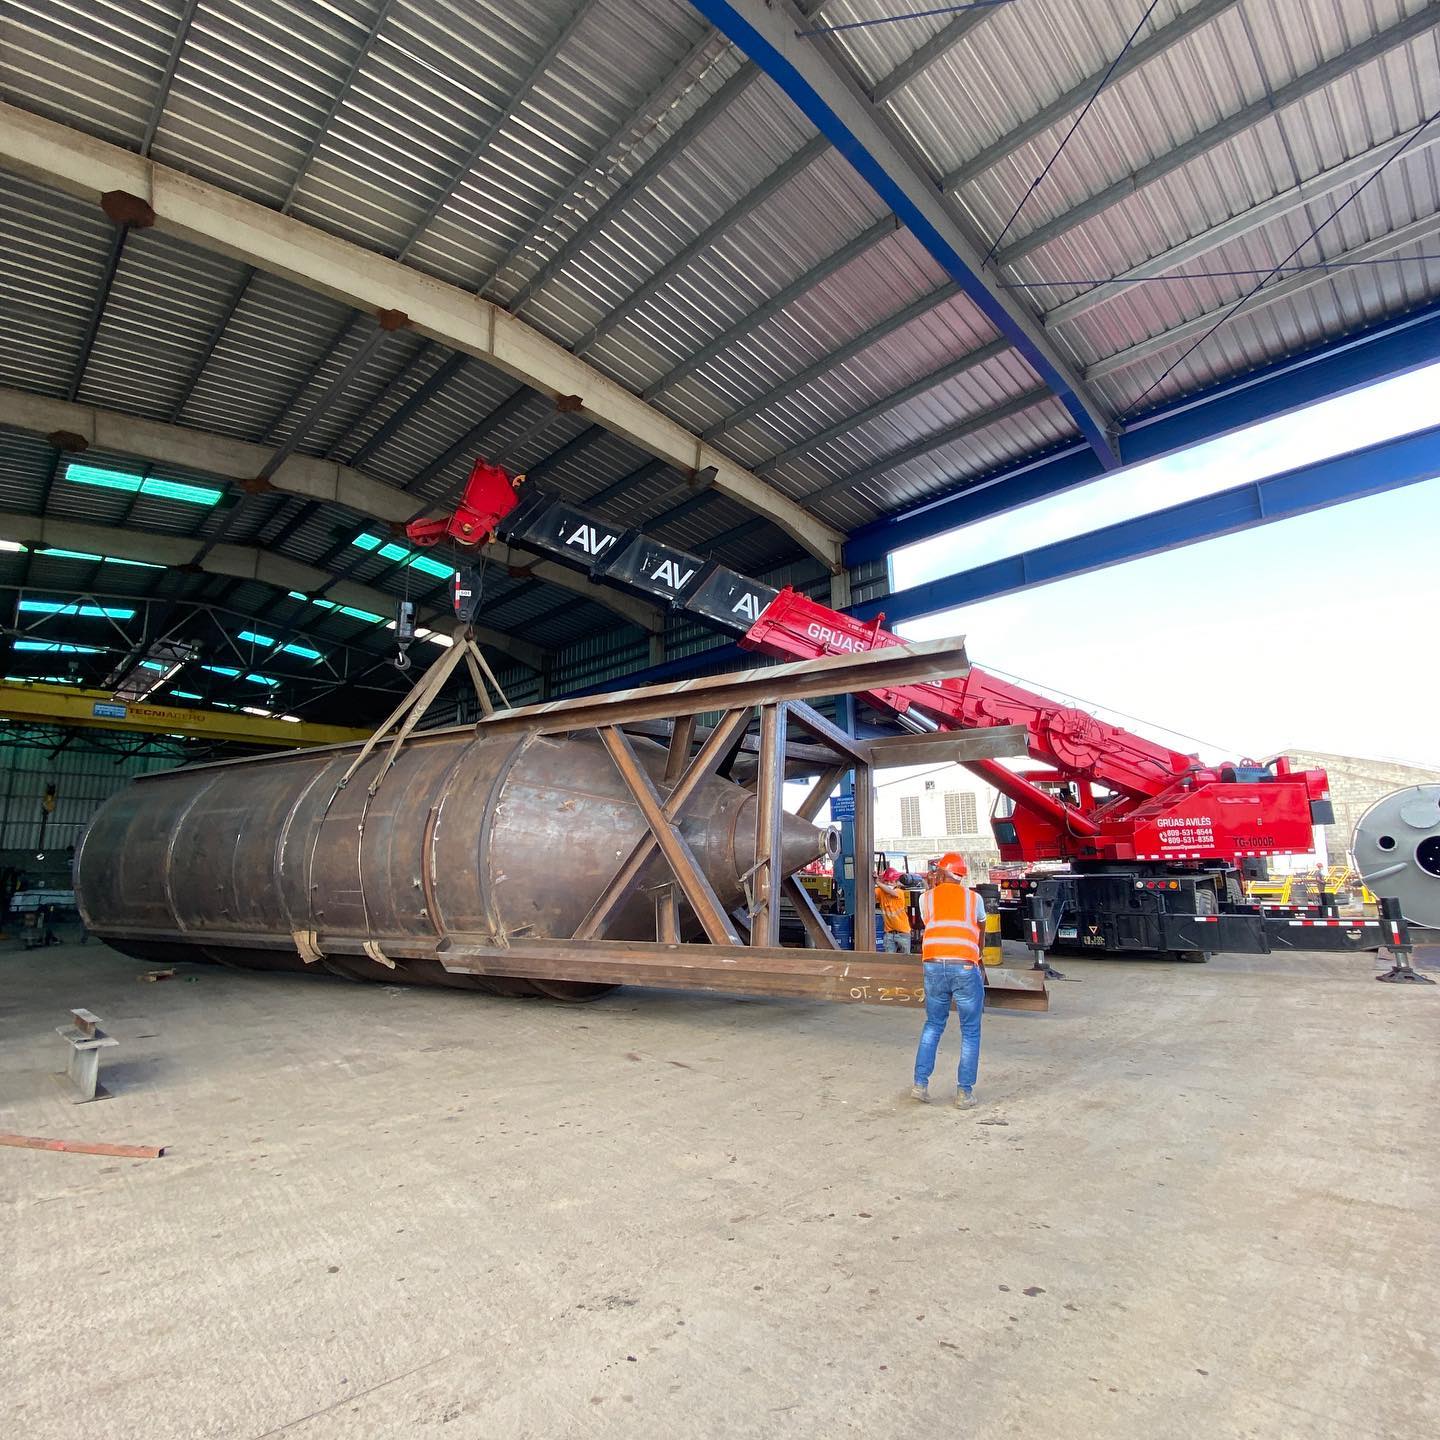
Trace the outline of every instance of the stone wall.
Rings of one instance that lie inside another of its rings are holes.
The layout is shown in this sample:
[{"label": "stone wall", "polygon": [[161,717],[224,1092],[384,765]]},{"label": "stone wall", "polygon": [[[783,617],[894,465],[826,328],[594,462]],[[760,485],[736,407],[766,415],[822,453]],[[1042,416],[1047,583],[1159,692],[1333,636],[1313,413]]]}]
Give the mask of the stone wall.
[{"label": "stone wall", "polygon": [[1295,749],[1285,751],[1296,769],[1324,768],[1328,773],[1336,823],[1323,828],[1328,856],[1333,863],[1341,863],[1349,850],[1355,824],[1369,806],[1386,794],[1406,786],[1440,782],[1440,770],[1394,762]]}]

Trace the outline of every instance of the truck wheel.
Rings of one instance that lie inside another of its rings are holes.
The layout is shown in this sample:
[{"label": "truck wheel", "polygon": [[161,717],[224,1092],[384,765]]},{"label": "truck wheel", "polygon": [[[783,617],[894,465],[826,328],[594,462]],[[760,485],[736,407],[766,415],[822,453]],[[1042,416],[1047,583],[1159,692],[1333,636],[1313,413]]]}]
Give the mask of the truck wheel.
[{"label": "truck wheel", "polygon": [[1167,957],[1179,962],[1188,963],[1205,963],[1209,961],[1212,952],[1207,952],[1195,950],[1187,950],[1185,951],[1175,951],[1167,952]]}]

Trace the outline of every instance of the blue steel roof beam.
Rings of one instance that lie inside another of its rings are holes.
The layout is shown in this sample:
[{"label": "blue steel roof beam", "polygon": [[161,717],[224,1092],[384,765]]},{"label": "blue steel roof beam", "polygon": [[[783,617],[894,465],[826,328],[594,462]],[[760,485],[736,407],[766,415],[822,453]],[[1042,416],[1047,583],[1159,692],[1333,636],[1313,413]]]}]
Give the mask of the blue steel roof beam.
[{"label": "blue steel roof beam", "polygon": [[[1043,316],[1047,329],[1059,326],[1100,305],[1134,290],[1134,282],[1151,279],[1200,259],[1204,255],[1351,184],[1365,180],[1389,155],[1394,139],[1345,160],[1256,205],[1124,271],[1112,281],[1101,283],[1050,309]],[[1426,148],[1440,143],[1440,128],[1434,134],[1417,139],[1406,156],[1407,161]]]},{"label": "blue steel roof beam", "polygon": [[853,608],[851,613],[867,619],[883,611],[892,623],[915,619],[957,606],[1024,590],[1430,480],[1440,473],[1440,426],[1393,439],[1120,522],[876,599]]},{"label": "blue steel roof beam", "polygon": [[920,243],[1060,399],[1078,429],[1107,466],[1119,463],[1109,432],[1112,420],[1036,320],[1012,297],[991,287],[979,250],[943,199],[907,140],[861,89],[827,39],[799,39],[794,32],[805,27],[805,18],[784,0],[767,7],[763,0],[692,0],[696,7],[760,64],[818,129],[827,135],[861,176],[916,236]]},{"label": "blue steel roof beam", "polygon": [[1076,206],[1034,228],[1001,250],[996,262],[1005,269],[1078,226],[1290,106],[1325,89],[1329,85],[1440,24],[1440,0],[1435,0],[1367,40],[1344,50],[1330,60],[1241,109],[1195,137],[1109,185]]},{"label": "blue steel roof beam", "polygon": [[948,190],[958,189],[992,168],[1009,155],[1064,120],[1087,102],[1102,83],[1112,86],[1163,52],[1236,5],[1239,0],[1202,0],[1172,21],[1131,46],[1107,76],[1108,64],[1079,82],[1013,129],[987,145],[982,151],[947,174],[941,184]]},{"label": "blue steel roof beam", "polygon": [[[1177,401],[1168,401],[1129,423],[1120,440],[1126,465],[1141,464],[1440,360],[1440,301],[1409,315],[1389,319],[1306,352],[1286,357]],[[1074,443],[969,480],[964,487],[853,530],[846,547],[846,561],[852,566],[884,558],[890,551],[1066,491],[1099,477],[1102,472],[1091,452]]]},{"label": "blue steel roof beam", "polygon": [[[1434,478],[1440,470],[1440,426],[1390,440],[1107,527],[956,575],[891,593],[847,608],[847,613],[866,621],[883,612],[892,625],[998,595],[1009,593],[1400,488]],[[631,673],[614,683],[629,687],[683,678],[711,667],[733,668],[754,658],[731,642]],[[1093,453],[1077,445],[1071,448],[1095,476],[1098,465]]]}]

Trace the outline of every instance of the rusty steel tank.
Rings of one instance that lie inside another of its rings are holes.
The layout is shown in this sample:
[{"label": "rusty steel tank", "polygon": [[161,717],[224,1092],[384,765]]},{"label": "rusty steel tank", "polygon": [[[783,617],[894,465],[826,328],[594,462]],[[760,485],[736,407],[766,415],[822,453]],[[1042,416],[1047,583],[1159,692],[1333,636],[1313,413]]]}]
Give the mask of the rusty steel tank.
[{"label": "rusty steel tank", "polygon": [[[486,733],[465,727],[418,734],[408,741],[372,796],[368,790],[381,762],[378,752],[338,791],[359,747],[347,746],[203,765],[141,777],[104,803],[81,839],[75,862],[78,907],[89,931],[125,953],[152,963],[200,959],[248,968],[294,970],[328,969],[357,978],[580,999],[614,987],[607,985],[452,974],[434,960],[376,960],[316,953],[328,935],[362,938],[471,936],[569,938],[646,825],[597,738]],[[739,906],[754,861],[756,797],[741,786],[714,776],[705,781],[684,813],[681,830],[725,908]],[[789,874],[822,853],[825,834],[803,819],[786,815],[782,860]],[[654,901],[642,888],[609,930],[616,939],[654,939]],[[659,786],[666,752],[651,740],[635,739],[634,751]]]}]

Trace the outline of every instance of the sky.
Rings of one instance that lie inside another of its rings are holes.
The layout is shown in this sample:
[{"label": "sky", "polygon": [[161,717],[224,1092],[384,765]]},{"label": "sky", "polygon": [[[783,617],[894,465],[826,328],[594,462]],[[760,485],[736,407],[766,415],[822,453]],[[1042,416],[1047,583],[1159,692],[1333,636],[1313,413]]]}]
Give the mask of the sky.
[{"label": "sky", "polygon": [[[1436,618],[1440,616],[1440,478],[897,626],[908,639],[964,635],[972,663],[1046,691],[1205,760],[1259,758],[1293,747],[1440,766],[1440,673]],[[1396,435],[1440,423],[1439,364],[1392,379],[896,552],[891,557],[893,588],[900,589]]]}]

